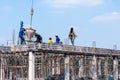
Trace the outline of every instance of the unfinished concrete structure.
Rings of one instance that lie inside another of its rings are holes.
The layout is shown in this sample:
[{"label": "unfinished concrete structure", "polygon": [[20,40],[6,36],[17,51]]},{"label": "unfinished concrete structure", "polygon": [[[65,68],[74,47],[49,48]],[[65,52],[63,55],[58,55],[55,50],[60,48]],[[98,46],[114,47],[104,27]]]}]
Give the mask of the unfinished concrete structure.
[{"label": "unfinished concrete structure", "polygon": [[91,47],[74,46],[66,45],[54,45],[44,44],[46,43],[36,45],[33,43],[26,45],[22,45],[9,47],[1,46],[0,49],[0,65],[1,63],[0,70],[0,76],[1,80],[53,80],[54,77],[54,80],[109,80],[110,78],[114,78],[114,80],[119,80],[120,70],[120,66],[119,62],[120,56],[120,51],[118,50],[110,49],[106,49]]}]

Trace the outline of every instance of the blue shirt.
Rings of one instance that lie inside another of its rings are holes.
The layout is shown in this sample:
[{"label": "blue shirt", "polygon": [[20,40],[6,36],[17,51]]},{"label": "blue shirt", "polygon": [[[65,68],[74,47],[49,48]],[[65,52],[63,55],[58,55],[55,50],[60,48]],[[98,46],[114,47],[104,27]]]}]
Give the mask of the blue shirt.
[{"label": "blue shirt", "polygon": [[24,34],[25,29],[24,28],[20,28],[19,35],[19,37],[23,36]]},{"label": "blue shirt", "polygon": [[56,44],[59,44],[60,42],[60,38],[58,36],[56,39]]}]

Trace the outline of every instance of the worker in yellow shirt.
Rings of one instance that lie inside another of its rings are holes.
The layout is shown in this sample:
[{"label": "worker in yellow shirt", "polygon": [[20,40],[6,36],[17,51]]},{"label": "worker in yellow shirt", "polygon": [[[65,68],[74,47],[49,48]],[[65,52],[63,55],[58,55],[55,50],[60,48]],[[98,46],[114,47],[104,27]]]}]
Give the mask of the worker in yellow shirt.
[{"label": "worker in yellow shirt", "polygon": [[48,41],[49,44],[54,44],[54,42],[52,38],[50,37]]}]

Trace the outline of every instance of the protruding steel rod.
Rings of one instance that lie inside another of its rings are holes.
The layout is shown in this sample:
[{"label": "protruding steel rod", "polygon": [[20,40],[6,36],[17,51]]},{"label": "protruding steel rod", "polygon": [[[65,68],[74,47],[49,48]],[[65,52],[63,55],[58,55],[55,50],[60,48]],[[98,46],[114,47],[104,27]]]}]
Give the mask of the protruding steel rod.
[{"label": "protruding steel rod", "polygon": [[31,13],[30,16],[31,14],[30,26],[31,28],[32,26],[32,19],[34,11],[33,6],[33,0],[32,1],[31,9]]}]

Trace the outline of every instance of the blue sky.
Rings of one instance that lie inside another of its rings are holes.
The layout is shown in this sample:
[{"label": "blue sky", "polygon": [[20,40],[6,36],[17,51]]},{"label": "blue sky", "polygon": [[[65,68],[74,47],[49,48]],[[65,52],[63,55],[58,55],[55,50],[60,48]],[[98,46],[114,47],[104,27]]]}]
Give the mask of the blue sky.
[{"label": "blue sky", "polygon": [[[37,30],[37,32],[41,34],[44,42],[47,42],[48,38],[51,37],[55,40],[55,34],[58,34],[61,39],[61,41],[65,42],[65,41],[68,37],[69,30],[72,25],[76,31],[77,37],[75,41],[75,45],[80,46],[92,46],[92,42],[95,41],[96,41],[96,46],[102,48],[113,48],[113,45],[117,45],[117,48],[120,49],[120,36],[119,38],[120,30],[120,0],[34,0],[34,4],[33,6],[34,10],[33,21],[33,28]],[[24,22],[24,26],[27,27],[30,23],[30,16],[31,0],[16,0],[12,1],[8,0],[1,0],[0,5],[0,31],[0,45],[4,44],[5,46],[8,40],[9,42],[12,38],[12,34],[13,30],[15,30],[16,40],[17,42],[19,28],[20,26],[19,24],[22,19]]]}]

